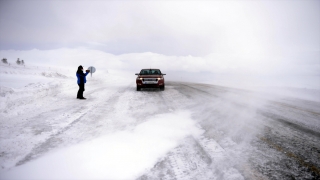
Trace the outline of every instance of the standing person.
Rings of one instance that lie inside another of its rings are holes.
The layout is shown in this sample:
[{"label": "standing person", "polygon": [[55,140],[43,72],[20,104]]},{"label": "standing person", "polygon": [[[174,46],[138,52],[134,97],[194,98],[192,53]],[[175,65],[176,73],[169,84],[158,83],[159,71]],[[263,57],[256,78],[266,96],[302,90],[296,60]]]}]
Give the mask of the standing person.
[{"label": "standing person", "polygon": [[86,73],[83,73],[83,67],[80,65],[78,68],[77,72],[76,73],[77,78],[77,82],[79,86],[79,89],[77,95],[77,99],[81,99],[85,100],[86,98],[83,97],[83,91],[85,91],[85,88],[84,88],[86,81],[86,77],[90,71],[91,70],[86,70]]}]

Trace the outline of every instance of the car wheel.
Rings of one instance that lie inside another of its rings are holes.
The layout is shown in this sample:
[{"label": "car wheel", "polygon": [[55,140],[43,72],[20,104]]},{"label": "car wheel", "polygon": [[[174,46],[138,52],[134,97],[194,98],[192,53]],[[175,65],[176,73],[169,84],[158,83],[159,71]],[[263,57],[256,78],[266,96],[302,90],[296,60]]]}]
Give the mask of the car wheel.
[{"label": "car wheel", "polygon": [[163,91],[165,90],[165,85],[164,85],[160,87],[160,90]]},{"label": "car wheel", "polygon": [[141,87],[137,86],[137,91],[141,91]]}]

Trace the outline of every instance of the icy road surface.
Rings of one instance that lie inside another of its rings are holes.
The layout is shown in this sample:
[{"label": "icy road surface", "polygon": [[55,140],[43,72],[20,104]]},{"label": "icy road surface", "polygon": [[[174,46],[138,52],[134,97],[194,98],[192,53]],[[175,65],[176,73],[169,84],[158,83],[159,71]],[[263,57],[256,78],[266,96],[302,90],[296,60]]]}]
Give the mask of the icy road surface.
[{"label": "icy road surface", "polygon": [[141,180],[166,179],[186,180],[191,179],[205,180],[210,179],[320,179],[320,102],[310,101],[242,90],[211,85],[176,82],[167,82],[165,91],[146,89],[140,92],[135,91],[134,76],[131,81],[107,74],[102,74],[103,78],[88,78],[84,95],[89,99],[83,101],[75,99],[77,87],[73,71],[64,75],[53,71],[45,73],[23,70],[4,69],[1,73],[25,74],[31,76],[48,78],[48,81],[29,84],[22,88],[11,88],[1,84],[0,145],[0,179],[137,179]]}]

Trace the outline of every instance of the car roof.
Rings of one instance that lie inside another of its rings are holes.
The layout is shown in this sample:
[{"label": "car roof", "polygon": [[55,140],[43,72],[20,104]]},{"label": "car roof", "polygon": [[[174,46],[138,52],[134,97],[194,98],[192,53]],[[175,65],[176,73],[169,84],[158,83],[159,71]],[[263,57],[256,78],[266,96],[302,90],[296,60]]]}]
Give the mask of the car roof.
[{"label": "car roof", "polygon": [[148,68],[150,69],[140,69],[143,70],[161,70],[159,69],[152,69]]}]

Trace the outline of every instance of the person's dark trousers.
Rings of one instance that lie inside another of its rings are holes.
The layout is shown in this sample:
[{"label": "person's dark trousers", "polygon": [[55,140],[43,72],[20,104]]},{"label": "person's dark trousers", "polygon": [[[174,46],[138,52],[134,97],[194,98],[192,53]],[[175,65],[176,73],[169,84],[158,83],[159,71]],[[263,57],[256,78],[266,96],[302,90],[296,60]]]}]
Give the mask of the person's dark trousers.
[{"label": "person's dark trousers", "polygon": [[85,91],[84,87],[84,83],[80,83],[82,84],[78,84],[79,88],[77,95],[77,98],[83,98],[83,91]]}]

